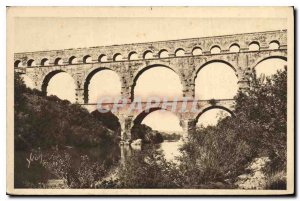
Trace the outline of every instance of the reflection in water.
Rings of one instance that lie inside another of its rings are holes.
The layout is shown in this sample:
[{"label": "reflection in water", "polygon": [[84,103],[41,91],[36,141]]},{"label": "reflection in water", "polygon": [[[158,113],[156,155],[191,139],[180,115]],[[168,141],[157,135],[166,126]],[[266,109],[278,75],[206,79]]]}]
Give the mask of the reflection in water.
[{"label": "reflection in water", "polygon": [[121,146],[121,164],[123,164],[125,160],[129,158],[130,157],[132,152],[138,152],[138,151],[142,153],[145,152],[147,152],[148,149],[152,149],[154,145],[155,150],[156,149],[162,151],[163,154],[166,160],[171,162],[172,161],[176,161],[176,157],[182,156],[179,150],[182,145],[183,145],[183,141],[182,140],[174,141],[166,141],[165,139],[165,141],[159,144],[154,144],[156,145],[151,144],[147,144],[140,146],[131,146],[133,147],[125,146]]},{"label": "reflection in water", "polygon": [[181,140],[178,141],[164,141],[164,142],[160,144],[160,149],[162,150],[166,160],[169,161],[176,161],[176,157],[182,156],[179,150],[182,145],[183,145],[183,141]]}]

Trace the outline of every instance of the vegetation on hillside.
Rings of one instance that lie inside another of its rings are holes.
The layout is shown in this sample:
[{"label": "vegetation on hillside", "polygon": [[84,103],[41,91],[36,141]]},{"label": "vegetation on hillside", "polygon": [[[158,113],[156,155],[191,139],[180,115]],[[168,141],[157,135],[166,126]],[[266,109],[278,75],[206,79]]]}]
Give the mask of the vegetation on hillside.
[{"label": "vegetation on hillside", "polygon": [[[106,173],[105,167],[112,164],[114,161],[103,161],[91,160],[101,154],[110,155],[104,151],[114,146],[117,140],[118,132],[106,128],[103,123],[89,113],[89,112],[78,105],[72,104],[66,100],[61,100],[55,96],[44,96],[40,91],[27,88],[20,77],[16,74],[15,79],[14,136],[15,160],[15,187],[41,187],[49,178],[64,179],[68,181],[68,187],[87,187]],[[78,149],[90,149],[95,148],[93,151],[86,151],[77,152]]]}]

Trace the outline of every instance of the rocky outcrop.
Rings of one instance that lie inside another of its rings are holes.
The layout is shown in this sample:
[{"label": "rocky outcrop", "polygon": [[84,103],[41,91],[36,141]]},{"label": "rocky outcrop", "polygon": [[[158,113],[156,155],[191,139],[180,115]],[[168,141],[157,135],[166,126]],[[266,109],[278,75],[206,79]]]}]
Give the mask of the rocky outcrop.
[{"label": "rocky outcrop", "polygon": [[245,169],[250,172],[247,174],[240,175],[235,183],[240,189],[258,189],[256,190],[266,189],[267,181],[267,179],[265,173],[264,174],[263,169],[269,161],[270,161],[268,157],[260,157],[262,158],[257,158],[253,160],[253,162]]}]

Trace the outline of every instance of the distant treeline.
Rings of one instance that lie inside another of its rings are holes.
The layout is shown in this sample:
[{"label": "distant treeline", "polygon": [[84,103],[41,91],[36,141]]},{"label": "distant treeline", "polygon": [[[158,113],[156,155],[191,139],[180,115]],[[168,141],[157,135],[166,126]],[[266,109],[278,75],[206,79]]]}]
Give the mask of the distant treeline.
[{"label": "distant treeline", "polygon": [[182,135],[176,133],[168,134],[170,133],[160,132],[163,137],[164,140],[171,141],[176,141],[180,140]]}]

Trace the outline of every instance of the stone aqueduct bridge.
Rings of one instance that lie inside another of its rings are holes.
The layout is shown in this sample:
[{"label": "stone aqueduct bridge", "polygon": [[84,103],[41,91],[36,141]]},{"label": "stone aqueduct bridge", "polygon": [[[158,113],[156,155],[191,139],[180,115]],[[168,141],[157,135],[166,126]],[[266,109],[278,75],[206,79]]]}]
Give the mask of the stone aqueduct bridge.
[{"label": "stone aqueduct bridge", "polygon": [[[287,56],[287,34],[285,29],[280,31],[274,31],[240,34],[198,38],[130,44],[107,46],[103,46],[86,48],[17,53],[14,56],[14,62],[15,72],[26,74],[33,82],[36,88],[41,90],[46,93],[48,83],[54,75],[61,72],[65,72],[73,77],[76,87],[76,102],[83,105],[91,111],[96,109],[95,105],[88,102],[89,93],[88,88],[89,83],[94,74],[105,69],[112,70],[118,74],[121,82],[121,96],[131,101],[134,101],[134,89],[137,80],[141,74],[151,68],[158,67],[165,67],[175,72],[180,78],[183,90],[182,97],[194,97],[195,93],[195,80],[199,71],[208,64],[214,62],[221,62],[227,64],[234,70],[238,80],[238,85],[240,90],[248,89],[248,77],[258,63],[269,58],[280,58],[286,60]],[[209,101],[199,101],[198,106],[200,110],[200,114],[184,113],[176,113],[186,134],[194,128],[197,118],[205,111],[212,108],[220,108],[229,111],[233,109],[234,105],[234,100],[217,100],[214,105]],[[146,114],[131,113],[129,114],[123,111],[120,111],[115,114],[119,119],[122,130],[122,138],[126,139],[130,138],[130,130],[134,124],[142,121]],[[256,46],[257,50],[252,50],[250,46]],[[160,108],[155,107],[152,111]]]}]

